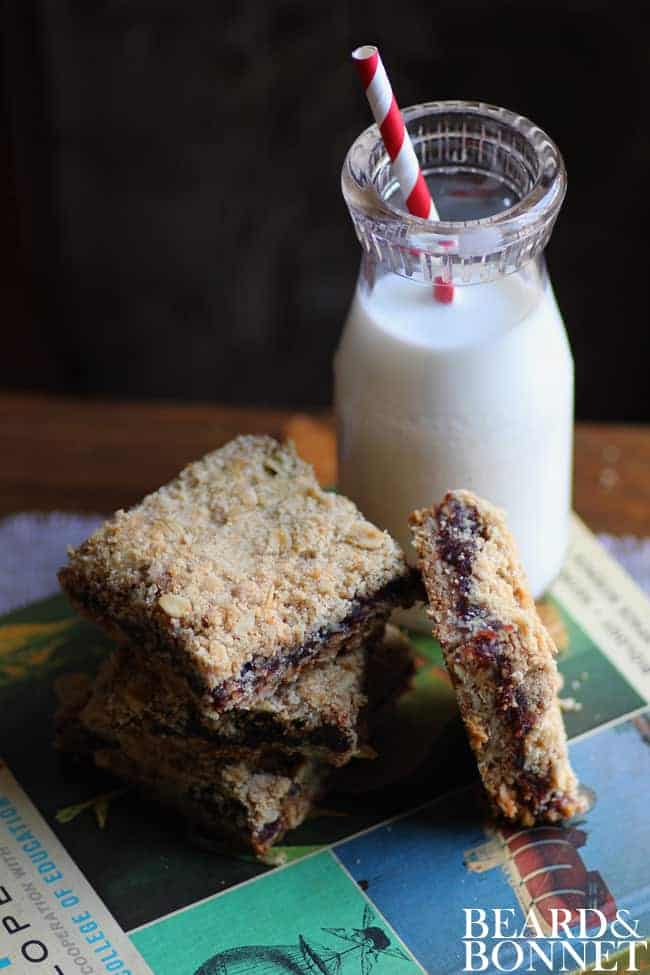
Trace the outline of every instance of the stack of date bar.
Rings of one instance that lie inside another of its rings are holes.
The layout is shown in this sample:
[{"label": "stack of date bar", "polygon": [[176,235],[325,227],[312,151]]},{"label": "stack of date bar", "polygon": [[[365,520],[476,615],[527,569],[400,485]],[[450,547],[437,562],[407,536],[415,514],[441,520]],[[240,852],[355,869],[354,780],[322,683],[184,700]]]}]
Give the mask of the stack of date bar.
[{"label": "stack of date bar", "polygon": [[89,756],[96,765],[141,788],[143,792],[175,808],[207,834],[219,833],[262,854],[304,818],[325,789],[331,770],[367,750],[368,725],[374,710],[404,689],[411,666],[407,643],[385,623],[392,609],[412,603],[415,581],[395,540],[365,520],[349,499],[321,490],[310,467],[288,446],[267,437],[240,437],[184,469],[178,477],[127,512],[120,511],[75,551],[58,577],[74,606],[119,641],[92,686],[63,705],[58,717],[57,746]]}]

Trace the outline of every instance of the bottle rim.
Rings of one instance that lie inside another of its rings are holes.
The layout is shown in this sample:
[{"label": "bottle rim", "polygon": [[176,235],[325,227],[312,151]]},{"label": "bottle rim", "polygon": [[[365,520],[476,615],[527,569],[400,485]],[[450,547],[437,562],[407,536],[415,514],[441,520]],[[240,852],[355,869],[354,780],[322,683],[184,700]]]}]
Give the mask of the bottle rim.
[{"label": "bottle rim", "polygon": [[[510,273],[543,251],[566,193],[567,181],[565,165],[558,148],[546,132],[526,117],[504,108],[477,101],[447,100],[416,104],[403,109],[403,116],[425,175],[439,167],[426,165],[427,144],[451,137],[427,130],[426,124],[458,115],[458,124],[451,136],[464,151],[468,138],[476,140],[476,126],[486,135],[485,144],[492,147],[494,158],[510,154],[517,165],[535,167],[528,175],[531,183],[513,205],[493,215],[462,221],[430,221],[409,213],[392,202],[388,193],[394,192],[395,182],[378,126],[372,124],[354,141],[345,158],[341,176],[342,191],[362,247],[394,265],[396,272],[432,280],[441,272],[444,279],[462,284]],[[460,158],[456,163],[457,171],[470,170]],[[454,167],[452,160],[446,164],[446,171]],[[482,271],[475,266],[478,262],[483,265]],[[520,154],[522,146],[527,159]]]}]

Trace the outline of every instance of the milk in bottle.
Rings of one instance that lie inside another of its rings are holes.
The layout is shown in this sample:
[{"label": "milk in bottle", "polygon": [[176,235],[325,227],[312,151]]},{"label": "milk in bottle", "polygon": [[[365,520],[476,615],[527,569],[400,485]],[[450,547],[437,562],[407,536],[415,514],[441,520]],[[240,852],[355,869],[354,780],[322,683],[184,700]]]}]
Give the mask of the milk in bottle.
[{"label": "milk in bottle", "polygon": [[[343,172],[343,190],[364,251],[358,283],[335,360],[335,395],[339,444],[339,486],[371,520],[388,529],[411,555],[407,518],[413,508],[429,505],[451,488],[469,488],[505,509],[535,595],[541,595],[559,571],[567,543],[571,474],[573,395],[573,369],[569,344],[541,255],[566,189],[562,159],[550,139],[529,121],[504,110],[476,103],[444,102],[412,107],[403,113],[443,222],[432,224],[405,213],[376,129],[365,132],[350,150]],[[453,301],[436,301],[435,281],[453,282]]]}]

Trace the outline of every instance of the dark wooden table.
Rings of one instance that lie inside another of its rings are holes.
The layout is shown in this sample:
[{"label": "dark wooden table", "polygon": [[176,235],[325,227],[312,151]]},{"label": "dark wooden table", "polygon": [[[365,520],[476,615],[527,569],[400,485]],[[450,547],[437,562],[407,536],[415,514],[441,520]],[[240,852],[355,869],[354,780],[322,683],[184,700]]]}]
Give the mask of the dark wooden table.
[{"label": "dark wooden table", "polygon": [[[0,395],[0,515],[23,510],[54,510],[108,512],[130,504],[169,479],[182,465],[240,433],[266,432],[277,437],[292,436],[301,454],[313,463],[323,484],[336,480],[335,441],[331,417],[252,408],[235,408],[218,406],[96,402],[27,395]],[[576,431],[574,507],[593,530],[650,536],[650,427],[578,423]]]}]

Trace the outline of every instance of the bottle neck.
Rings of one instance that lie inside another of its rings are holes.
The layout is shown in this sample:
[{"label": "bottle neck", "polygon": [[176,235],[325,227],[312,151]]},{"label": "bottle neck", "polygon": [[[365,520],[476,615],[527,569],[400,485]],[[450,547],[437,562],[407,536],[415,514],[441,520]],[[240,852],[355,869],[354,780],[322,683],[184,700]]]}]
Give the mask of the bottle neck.
[{"label": "bottle neck", "polygon": [[551,139],[531,122],[506,110],[476,102],[442,102],[413,106],[402,112],[422,169],[442,219],[435,223],[407,214],[377,127],[371,127],[353,144],[343,167],[342,188],[362,249],[399,275],[431,284],[438,277],[459,287],[486,282],[514,273],[541,254],[549,238],[566,189],[566,175],[561,157]]}]

